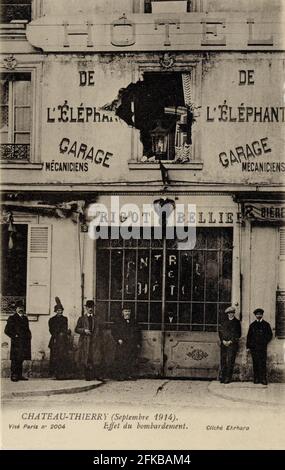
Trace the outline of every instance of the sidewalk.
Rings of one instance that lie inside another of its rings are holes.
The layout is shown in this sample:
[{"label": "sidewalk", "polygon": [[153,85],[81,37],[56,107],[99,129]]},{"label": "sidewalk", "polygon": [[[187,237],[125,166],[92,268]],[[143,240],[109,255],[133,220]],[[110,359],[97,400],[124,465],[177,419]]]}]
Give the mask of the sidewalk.
[{"label": "sidewalk", "polygon": [[229,400],[233,402],[246,403],[251,403],[257,405],[270,405],[285,408],[285,383],[270,383],[266,386],[259,384],[254,384],[251,382],[233,382],[229,384],[221,384],[217,381],[212,381],[209,386],[209,392],[217,397]]},{"label": "sidewalk", "polygon": [[17,397],[40,396],[46,396],[58,394],[69,394],[82,392],[91,390],[100,386],[103,382],[96,380],[92,381],[78,380],[68,380],[42,379],[30,379],[27,381],[23,381],[13,382],[9,379],[3,378],[5,379],[1,379],[1,383],[2,399]]},{"label": "sidewalk", "polygon": [[[214,397],[225,399],[231,402],[269,406],[285,408],[285,383],[271,383],[266,386],[260,385],[256,385],[251,382],[233,382],[229,384],[221,384],[217,381],[210,381],[207,386],[208,393]],[[26,381],[13,382],[9,379],[1,379],[2,399],[11,399],[17,397],[47,396],[59,394],[74,394],[91,390],[101,386],[104,382],[96,380],[90,382],[83,380],[67,380],[43,379],[30,379]],[[128,381],[120,382],[120,387],[127,386],[129,390],[136,389],[140,384],[140,379],[134,382]],[[201,382],[188,380],[193,391],[199,391],[201,384],[205,384],[205,381]],[[171,389],[179,388],[178,382],[176,385],[174,380],[169,380],[172,385]],[[106,384],[117,384],[113,381],[107,381]],[[145,384],[145,380],[141,378],[141,384]],[[153,382],[153,378],[146,381]]]}]

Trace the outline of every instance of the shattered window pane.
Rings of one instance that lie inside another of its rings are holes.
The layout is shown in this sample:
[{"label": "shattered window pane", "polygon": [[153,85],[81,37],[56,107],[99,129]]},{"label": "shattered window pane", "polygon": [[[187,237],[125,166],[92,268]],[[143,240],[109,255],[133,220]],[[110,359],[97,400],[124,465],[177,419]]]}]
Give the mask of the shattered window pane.
[{"label": "shattered window pane", "polygon": [[130,126],[140,130],[140,137],[143,147],[143,160],[153,161],[162,160],[189,161],[192,141],[192,125],[193,119],[191,99],[191,80],[190,73],[170,72],[145,72],[143,80],[131,84],[126,88],[120,90],[116,105],[116,114]]}]

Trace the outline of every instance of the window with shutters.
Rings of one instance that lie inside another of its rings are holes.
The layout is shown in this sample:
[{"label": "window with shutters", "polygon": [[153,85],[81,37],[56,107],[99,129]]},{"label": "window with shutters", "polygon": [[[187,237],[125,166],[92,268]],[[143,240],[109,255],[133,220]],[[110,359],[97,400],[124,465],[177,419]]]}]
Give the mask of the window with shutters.
[{"label": "window with shutters", "polygon": [[32,4],[32,0],[27,1],[21,0],[1,0],[1,6],[0,15],[1,23],[4,24],[17,21],[21,21],[25,20],[29,22],[31,19]]},{"label": "window with shutters", "polygon": [[27,282],[27,312],[31,314],[50,314],[50,286],[51,264],[51,226],[33,225],[29,225],[28,240],[28,259]]},{"label": "window with shutters", "polygon": [[0,104],[1,108],[0,113],[1,114],[0,145],[0,161],[28,161],[30,158],[31,138],[32,118],[32,108],[31,73],[1,73]]},{"label": "window with shutters", "polygon": [[1,242],[1,314],[9,314],[14,312],[16,300],[21,300],[25,303],[28,314],[50,314],[50,278],[51,256],[51,226],[47,226],[26,224],[15,224],[10,222],[9,224],[1,224],[2,231]]}]

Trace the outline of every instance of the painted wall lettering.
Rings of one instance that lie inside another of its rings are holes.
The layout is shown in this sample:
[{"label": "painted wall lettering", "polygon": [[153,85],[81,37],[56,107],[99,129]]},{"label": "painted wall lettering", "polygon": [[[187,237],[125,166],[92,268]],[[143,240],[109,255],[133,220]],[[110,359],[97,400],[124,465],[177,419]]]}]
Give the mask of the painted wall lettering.
[{"label": "painted wall lettering", "polygon": [[69,38],[69,36],[77,36],[81,35],[83,36],[87,36],[87,40],[86,45],[88,47],[93,47],[94,45],[92,39],[92,26],[93,24],[89,21],[86,22],[86,27],[79,28],[75,26],[71,25],[66,21],[64,23],[63,21],[64,33],[64,42],[63,46],[66,47],[70,47]]},{"label": "painted wall lettering", "polygon": [[226,168],[237,163],[239,164],[252,158],[255,158],[262,155],[272,152],[272,150],[268,142],[268,137],[265,137],[251,143],[242,146],[238,146],[228,151],[224,151],[219,154],[219,160],[223,167]]},{"label": "painted wall lettering", "polygon": [[254,70],[240,70],[239,73],[239,85],[252,85],[255,83],[254,80]]},{"label": "painted wall lettering", "polygon": [[79,86],[93,86],[95,85],[95,81],[94,77],[95,71],[79,71]]},{"label": "painted wall lettering", "polygon": [[92,48],[98,52],[130,47],[136,45],[137,50],[161,50],[161,45],[182,50],[194,50],[198,49],[209,50],[214,48],[233,50],[258,50],[261,45],[267,50],[282,48],[282,37],[279,33],[282,29],[282,18],[276,17],[271,22],[263,21],[260,17],[253,19],[246,16],[240,17],[240,12],[235,12],[224,18],[216,18],[213,13],[204,15],[196,13],[192,15],[172,14],[168,16],[137,15],[128,14],[128,19],[125,14],[116,20],[108,23],[105,18],[97,16],[95,25],[88,21],[79,23],[81,19],[67,18],[60,24],[55,23],[52,17],[44,18],[41,30],[32,21],[27,27],[27,35],[29,42],[35,46],[40,47],[45,51],[67,50],[82,51]]},{"label": "painted wall lettering", "polygon": [[225,46],[226,44],[226,36],[224,35],[220,37],[218,37],[218,25],[219,25],[223,28],[225,28],[225,20],[222,19],[218,20],[218,19],[214,21],[203,21],[201,22],[202,26],[202,36],[201,45],[204,46],[214,46],[218,45],[221,46]]},{"label": "painted wall lettering", "polygon": [[80,143],[76,141],[71,142],[69,138],[64,137],[61,141],[59,145],[59,150],[62,155],[66,155],[71,156],[78,159],[84,160],[85,162],[99,164],[105,167],[109,168],[110,164],[110,160],[113,156],[113,153],[99,149],[95,150],[94,146],[89,146],[84,143]]},{"label": "painted wall lettering", "polygon": [[131,21],[129,21],[126,17],[124,13],[123,16],[111,24],[111,44],[115,46],[125,47],[126,46],[130,46],[136,43],[136,31],[135,24]]},{"label": "painted wall lettering", "polygon": [[158,26],[165,26],[165,33],[164,46],[171,46],[170,37],[170,25],[176,25],[176,29],[180,29],[180,21],[176,19],[162,19],[160,20],[156,20],[155,23],[155,28],[153,29],[157,30],[158,28]]},{"label": "painted wall lettering", "polygon": [[253,31],[253,27],[254,23],[255,23],[253,19],[248,19],[247,22],[249,26],[249,33],[248,46],[253,45],[258,45],[262,46],[266,45],[273,46],[274,43],[273,36],[272,34],[269,38],[259,39],[252,37],[254,36]]},{"label": "painted wall lettering", "polygon": [[47,107],[47,123],[53,123],[57,122],[62,123],[79,123],[98,122],[96,123],[105,122],[117,122],[120,120],[114,115],[109,115],[99,110],[95,107],[90,106],[86,106],[81,103],[80,106],[70,106],[66,99],[63,104],[55,107]]},{"label": "painted wall lettering", "polygon": [[223,103],[213,107],[207,106],[206,111],[206,120],[209,122],[219,121],[220,122],[231,122],[229,123],[238,122],[238,123],[245,122],[257,122],[261,123],[276,122],[285,122],[285,106],[268,106],[264,107],[260,106],[259,107],[253,106],[246,106],[243,102],[237,107],[228,105],[225,99]]}]

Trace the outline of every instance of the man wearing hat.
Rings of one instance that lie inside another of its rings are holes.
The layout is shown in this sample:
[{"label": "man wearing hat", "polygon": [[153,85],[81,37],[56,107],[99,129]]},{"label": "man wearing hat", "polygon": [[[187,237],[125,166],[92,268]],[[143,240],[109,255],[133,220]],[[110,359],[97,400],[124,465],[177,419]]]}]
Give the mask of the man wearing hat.
[{"label": "man wearing hat", "polygon": [[15,382],[22,380],[29,380],[23,376],[23,360],[31,360],[31,332],[29,328],[29,323],[22,301],[17,301],[15,305],[16,313],[9,317],[4,331],[7,336],[11,338],[11,348],[10,352],[11,366],[11,380]]},{"label": "man wearing hat", "polygon": [[133,378],[139,350],[141,345],[141,336],[135,321],[131,315],[131,309],[127,308],[123,308],[122,313],[115,322],[111,330],[114,341],[116,345],[115,354],[116,374],[117,380],[124,380]]},{"label": "man wearing hat", "polygon": [[86,380],[92,380],[96,378],[99,378],[101,370],[102,352],[102,329],[99,321],[95,313],[95,305],[93,300],[87,300],[85,305],[86,309],[86,313],[78,319],[75,330],[80,336],[78,344],[78,361],[79,367],[83,369]]},{"label": "man wearing hat", "polygon": [[264,320],[263,319],[264,310],[260,308],[256,308],[253,313],[257,319],[250,324],[247,339],[246,347],[251,352],[253,364],[254,382],[256,384],[260,384],[267,385],[266,360],[267,362],[267,344],[271,341],[272,337],[272,331],[269,323]]},{"label": "man wearing hat", "polygon": [[235,316],[235,307],[231,306],[224,311],[227,317],[222,323],[219,330],[219,335],[221,343],[221,361],[220,382],[227,384],[231,382],[235,361],[236,356],[238,349],[238,345],[239,339],[241,335],[241,327],[240,322]]},{"label": "man wearing hat", "polygon": [[59,298],[57,297],[55,298],[56,304],[54,308],[55,315],[49,319],[48,325],[51,336],[49,343],[50,353],[50,366],[49,371],[51,376],[55,375],[56,379],[63,379],[67,377],[69,365],[68,364],[68,321],[67,317],[63,316],[64,309]]}]

